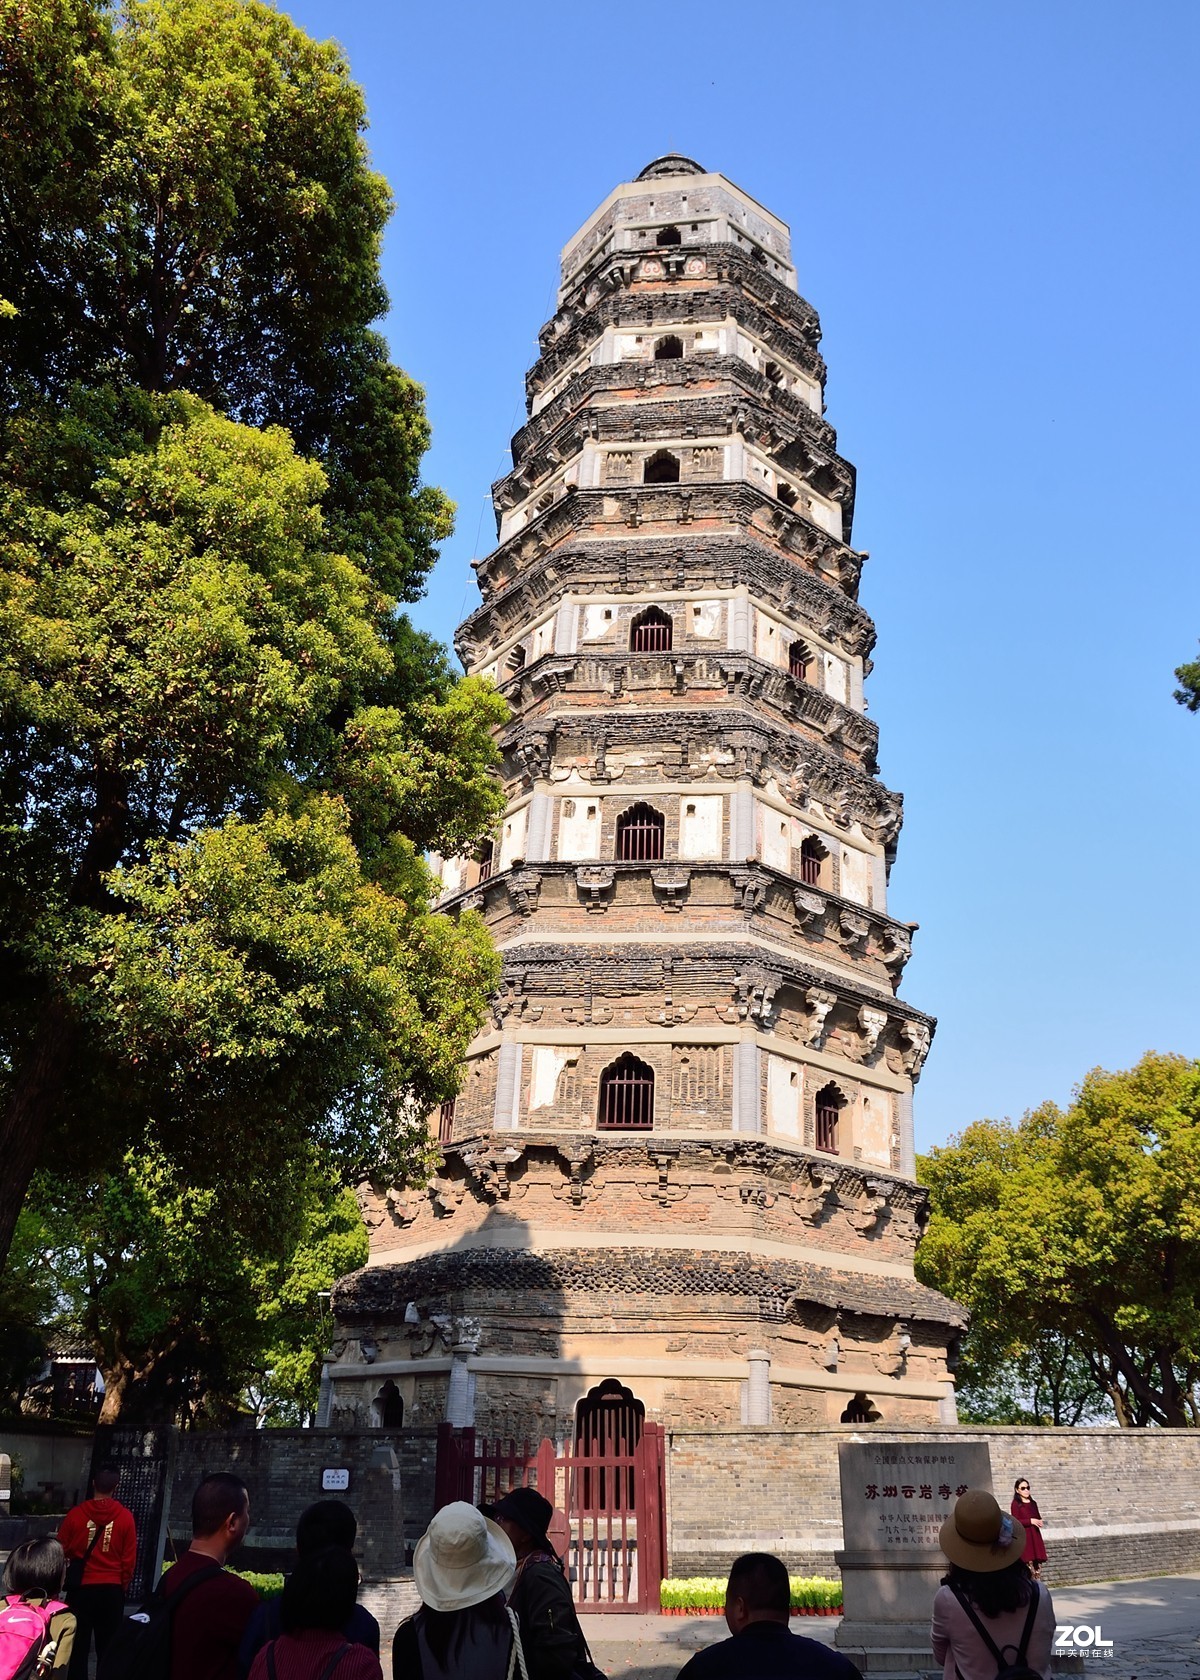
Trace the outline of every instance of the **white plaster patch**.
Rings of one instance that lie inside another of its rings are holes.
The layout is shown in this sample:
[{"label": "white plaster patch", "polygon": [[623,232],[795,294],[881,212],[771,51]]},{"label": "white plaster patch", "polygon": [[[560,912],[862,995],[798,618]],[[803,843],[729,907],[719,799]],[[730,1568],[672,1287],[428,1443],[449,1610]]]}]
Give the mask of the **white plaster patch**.
[{"label": "white plaster patch", "polygon": [[865,1092],[862,1097],[857,1141],[863,1159],[884,1167],[890,1166],[891,1103],[889,1094],[881,1092]]},{"label": "white plaster patch", "polygon": [[692,603],[690,610],[690,625],[692,635],[698,638],[709,639],[717,638],[721,631],[721,600],[709,600]]},{"label": "white plaster patch", "polygon": [[506,819],[503,828],[499,856],[499,869],[504,870],[510,866],[514,858],[523,858],[525,854],[525,839],[527,823],[527,807],[522,807]]},{"label": "white plaster patch", "polygon": [[847,667],[844,661],[829,652],[824,655],[825,671],[825,682],[826,692],[834,699],[845,704],[848,698],[847,677],[848,679]]},{"label": "white plaster patch", "polygon": [[843,847],[841,854],[841,895],[865,905],[870,903],[871,857],[856,849]]},{"label": "white plaster patch", "polygon": [[579,1046],[538,1045],[532,1048],[529,1101],[529,1112],[551,1106],[554,1101],[558,1079],[564,1067],[577,1061],[582,1050]]},{"label": "white plaster patch", "polygon": [[763,863],[785,872],[790,870],[794,827],[792,819],[772,808],[760,805],[760,852]]},{"label": "white plaster patch", "polygon": [[570,861],[594,859],[600,857],[600,805],[598,799],[568,798],[560,802],[557,857],[561,860]]},{"label": "white plaster patch", "polygon": [[681,859],[720,859],[723,854],[723,813],[724,799],[720,796],[689,796],[681,798],[679,827],[680,839],[679,850]]},{"label": "white plaster patch", "polygon": [[788,1059],[767,1053],[767,1132],[780,1136],[800,1139],[802,1134],[803,1075],[800,1066]]},{"label": "white plaster patch", "polygon": [[616,610],[612,605],[588,604],[582,610],[582,629],[581,640],[585,642],[603,638],[613,627],[616,616]]}]

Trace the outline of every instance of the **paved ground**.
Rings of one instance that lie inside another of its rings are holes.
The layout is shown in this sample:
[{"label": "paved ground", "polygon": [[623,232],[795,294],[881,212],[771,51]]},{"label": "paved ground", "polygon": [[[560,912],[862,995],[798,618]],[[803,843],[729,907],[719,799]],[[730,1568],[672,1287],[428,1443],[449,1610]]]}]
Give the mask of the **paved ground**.
[{"label": "paved ground", "polygon": [[[1071,1647],[1084,1658],[1081,1667],[1086,1680],[1200,1680],[1200,1576],[1193,1575],[1059,1589],[1053,1593],[1058,1624],[1099,1630],[1099,1638],[1112,1641],[1111,1647]],[[597,1664],[616,1680],[672,1680],[693,1650],[728,1635],[722,1618],[588,1616],[583,1621]],[[838,1618],[794,1618],[793,1629],[831,1644]]]}]

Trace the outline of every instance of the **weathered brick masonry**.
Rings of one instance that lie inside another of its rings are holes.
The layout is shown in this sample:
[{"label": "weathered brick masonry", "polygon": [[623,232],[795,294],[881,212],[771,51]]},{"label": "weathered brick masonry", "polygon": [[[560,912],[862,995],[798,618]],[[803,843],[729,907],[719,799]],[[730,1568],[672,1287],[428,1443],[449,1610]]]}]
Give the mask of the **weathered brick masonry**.
[{"label": "weathered brick masonry", "polygon": [[[994,1490],[1006,1509],[1017,1476],[1027,1476],[1046,1522],[1049,1580],[1057,1585],[1200,1569],[1200,1432],[1158,1430],[961,1428],[949,1431],[887,1429],[885,1437],[932,1441],[954,1438],[986,1441],[990,1447]],[[796,1571],[837,1574],[833,1556],[842,1543],[837,1454],[838,1440],[870,1438],[859,1431],[819,1429],[746,1431],[678,1430],[670,1434],[667,1489],[671,1568],[676,1574],[721,1573],[741,1550],[764,1548],[780,1553]]]}]

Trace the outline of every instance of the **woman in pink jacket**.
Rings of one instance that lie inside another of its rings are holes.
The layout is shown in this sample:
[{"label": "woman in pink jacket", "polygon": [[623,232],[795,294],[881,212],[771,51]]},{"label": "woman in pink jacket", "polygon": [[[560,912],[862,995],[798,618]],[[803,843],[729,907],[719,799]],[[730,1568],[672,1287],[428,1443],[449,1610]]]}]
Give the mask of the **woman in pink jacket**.
[{"label": "woman in pink jacket", "polygon": [[934,1599],[931,1634],[934,1659],[943,1665],[944,1680],[955,1680],[956,1669],[962,1680],[996,1680],[998,1669],[1020,1663],[1049,1680],[1056,1617],[1049,1592],[1033,1580],[1023,1557],[1027,1537],[1021,1524],[1001,1510],[992,1494],[983,1490],[969,1489],[961,1495],[940,1532],[939,1543],[951,1566]]}]

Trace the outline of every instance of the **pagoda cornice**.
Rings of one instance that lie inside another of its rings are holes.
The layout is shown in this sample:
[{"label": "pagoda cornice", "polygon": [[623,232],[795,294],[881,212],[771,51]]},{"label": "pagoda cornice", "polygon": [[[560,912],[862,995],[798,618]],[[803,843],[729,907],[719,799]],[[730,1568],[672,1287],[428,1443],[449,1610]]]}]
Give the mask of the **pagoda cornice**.
[{"label": "pagoda cornice", "polygon": [[[652,921],[704,905],[706,936],[714,914],[747,933],[759,931],[781,941],[802,940],[815,956],[823,948],[835,961],[860,960],[873,965],[894,994],[911,953],[914,927],[841,895],[796,881],[796,876],[756,860],[690,860],[682,857],[653,863],[603,859],[522,861],[438,902],[438,911],[453,914],[465,909],[479,911],[490,923],[521,922],[538,912],[603,918],[626,902],[647,908],[646,937],[653,938]],[[548,882],[557,884],[542,900]]]},{"label": "pagoda cornice", "polygon": [[[708,388],[688,396],[682,405],[677,389],[670,399],[591,406],[572,413],[510,472],[492,483],[492,498],[498,522],[503,512],[535,494],[538,486],[581,455],[587,439],[606,444],[656,443],[685,448],[696,438],[726,438],[737,433],[773,459],[787,451],[792,458],[783,471],[802,483],[823,477],[819,493],[841,506],[846,532],[852,525],[856,473],[851,465],[829,449],[800,418],[775,412],[771,403],[743,391]],[[745,365],[733,358],[712,358],[732,370]]]},{"label": "pagoda cornice", "polygon": [[[708,246],[692,255],[724,254],[702,279],[625,283],[623,258],[614,256],[594,286],[594,300],[582,311],[569,315],[562,310],[541,330],[542,353],[525,378],[529,403],[609,328],[664,332],[673,327],[719,322],[730,318],[824,386],[826,366],[817,348],[821,332],[815,311],[796,294],[762,276],[759,270],[733,247]],[[743,284],[746,275],[759,284]]]},{"label": "pagoda cornice", "polygon": [[[678,402],[681,393],[692,400],[691,387],[701,387],[700,395],[730,383],[765,413],[780,415],[830,457],[837,454],[837,435],[834,427],[798,397],[774,384],[742,357],[703,351],[686,358],[663,361],[607,363],[586,368],[512,436],[511,451],[514,467],[523,465],[530,455],[552,448],[564,458],[559,434],[593,435],[589,406],[593,397],[612,392],[637,391],[640,400],[628,410],[640,416],[644,411],[640,398],[654,393],[664,402]],[[592,405],[603,414],[626,412],[627,405]]]},{"label": "pagoda cornice", "polygon": [[[661,743],[663,753],[657,780],[720,784],[748,778],[760,788],[774,779],[782,796],[798,810],[811,801],[820,805],[836,827],[848,829],[856,822],[870,839],[889,847],[894,844],[902,823],[902,796],[827,747],[735,700],[705,709],[681,706],[658,712],[572,708],[509,724],[499,742],[514,776],[523,773],[526,787],[549,777],[552,764],[567,755],[591,760],[583,779],[596,788],[627,778],[608,769],[607,757],[629,746],[645,755],[649,746]],[[721,742],[729,750],[726,762],[689,766],[687,753],[704,741]],[[641,768],[647,778],[656,772],[649,759]]]},{"label": "pagoda cornice", "polygon": [[488,651],[529,624],[545,606],[570,590],[593,593],[598,587],[614,595],[645,593],[649,588],[696,595],[713,588],[729,590],[746,583],[787,617],[811,627],[814,632],[852,655],[868,657],[875,642],[875,628],[868,614],[838,587],[814,573],[799,569],[763,539],[722,533],[698,533],[683,544],[676,538],[656,536],[583,540],[552,549],[465,619],[456,634],[455,645],[465,666],[474,667],[484,662]]},{"label": "pagoda cornice", "polygon": [[[772,707],[786,721],[810,731],[813,738],[844,750],[872,776],[877,769],[878,727],[872,720],[778,666],[748,654],[722,649],[680,649],[659,652],[597,651],[583,650],[571,655],[546,655],[522,669],[500,687],[516,714],[532,725],[547,716],[585,720],[610,714],[585,696],[602,694],[604,707],[621,694],[636,706],[638,696],[654,690],[655,715],[670,728],[680,714],[673,703],[677,698],[686,706],[696,690],[710,693],[718,687],[734,700],[748,700]],[[724,701],[716,701],[712,715],[714,733],[724,728],[729,715]],[[551,702],[561,694],[571,710],[560,714]]]},{"label": "pagoda cornice", "polygon": [[[644,1247],[627,1246],[599,1255],[593,1247],[556,1246],[541,1253],[526,1248],[473,1246],[370,1266],[347,1276],[336,1285],[333,1304],[340,1319],[357,1326],[402,1318],[411,1303],[452,1299],[478,1291],[499,1298],[563,1300],[570,1296],[621,1296],[640,1306],[648,1293],[689,1298],[747,1298],[770,1322],[788,1322],[811,1303],[848,1319],[890,1317],[906,1325],[967,1326],[967,1313],[956,1303],[910,1278],[703,1247],[668,1249],[650,1244]],[[848,1169],[814,1152],[790,1151],[756,1138],[738,1142],[745,1155],[725,1157],[717,1139],[606,1139],[592,1133],[585,1143],[557,1132],[540,1136],[487,1133],[462,1140],[444,1151],[443,1170],[448,1186],[468,1177],[479,1181],[479,1191],[489,1203],[506,1196],[506,1181],[521,1176],[534,1156],[551,1152],[559,1163],[566,1195],[577,1182],[581,1204],[597,1169],[642,1166],[653,1183],[664,1151],[679,1169],[713,1167],[759,1186],[759,1194],[799,1199],[809,1218],[837,1205],[878,1209],[875,1215],[902,1216],[920,1229],[927,1220],[927,1199],[880,1168]],[[409,1193],[422,1199],[439,1192],[432,1186]]]},{"label": "pagoda cornice", "polygon": [[936,1028],[936,1019],[896,997],[765,942],[683,940],[663,934],[659,944],[648,926],[645,937],[617,942],[530,939],[502,950],[502,978],[490,1006],[497,1031],[518,1020],[530,1027],[546,1021],[549,1006],[569,1026],[621,1025],[607,1000],[643,996],[639,1024],[666,1026],[701,1025],[699,1011],[706,1011],[714,1024],[776,1030],[784,1013],[803,1025],[797,1042],[860,1065],[881,1065],[917,1080]]},{"label": "pagoda cornice", "polygon": [[747,480],[733,480],[566,490],[550,507],[535,512],[527,523],[485,557],[472,561],[485,602],[513,582],[521,570],[542,558],[549,550],[585,531],[599,539],[628,530],[642,530],[646,536],[673,536],[676,544],[725,526],[753,531],[855,600],[865,555]]},{"label": "pagoda cornice", "polygon": [[689,300],[713,290],[725,292],[768,313],[807,347],[810,356],[821,362],[817,349],[822,335],[818,312],[809,301],[754,262],[742,247],[728,241],[685,242],[667,249],[613,250],[563,298],[557,310],[538,331],[539,345],[544,356],[596,316],[613,296],[652,297],[657,301],[678,297],[686,309]]}]

